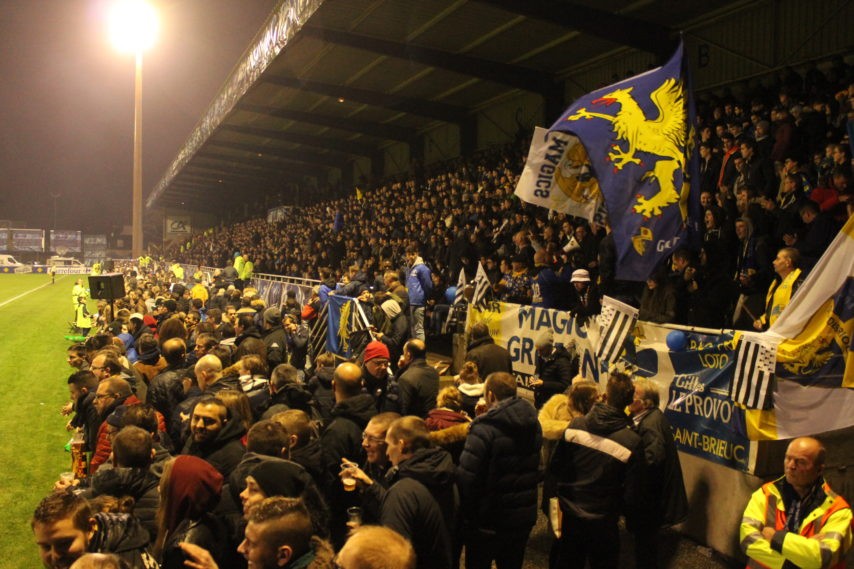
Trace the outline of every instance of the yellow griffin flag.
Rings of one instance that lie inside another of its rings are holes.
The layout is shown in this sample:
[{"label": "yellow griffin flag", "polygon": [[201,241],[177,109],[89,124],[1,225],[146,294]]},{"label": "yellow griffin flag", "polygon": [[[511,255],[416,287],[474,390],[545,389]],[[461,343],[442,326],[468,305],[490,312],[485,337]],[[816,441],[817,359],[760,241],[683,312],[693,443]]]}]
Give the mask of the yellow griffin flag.
[{"label": "yellow griffin flag", "polygon": [[854,364],[852,338],[854,331],[854,217],[852,217],[828,248],[789,304],[767,333],[783,340],[778,345],[776,367],[777,389],[774,395],[774,409],[770,411],[746,411],[748,434],[752,440],[781,439],[811,435],[854,425]]}]

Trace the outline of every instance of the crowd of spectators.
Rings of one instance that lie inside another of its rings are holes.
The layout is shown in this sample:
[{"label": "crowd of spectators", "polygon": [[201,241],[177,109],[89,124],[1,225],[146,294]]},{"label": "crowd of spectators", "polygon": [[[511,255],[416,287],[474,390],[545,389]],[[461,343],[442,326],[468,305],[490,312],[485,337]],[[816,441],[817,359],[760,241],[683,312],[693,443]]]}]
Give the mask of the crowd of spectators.
[{"label": "crowd of spectators", "polygon": [[[427,362],[426,342],[408,335],[395,356],[379,331],[357,358],[343,362],[330,353],[307,354],[297,332],[303,310],[320,299],[317,293],[303,306],[266,307],[253,288],[236,279],[221,295],[193,275],[194,287],[184,286],[173,267],[153,262],[142,270],[126,269],[126,296],[115,301],[115,315],[101,305],[90,336],[67,349],[69,402],[63,409],[87,459],[77,464],[73,476],[62,476],[36,509],[31,524],[46,567],[284,567],[323,569],[454,569],[464,549],[467,569],[488,569],[494,560],[502,567],[521,569],[539,508],[556,499],[569,515],[577,498],[566,487],[577,447],[562,435],[572,420],[594,411],[607,418],[608,428],[629,431],[630,418],[623,409],[631,405],[637,422],[653,410],[653,386],[642,383],[636,396],[631,376],[619,374],[608,383],[609,403],[603,403],[596,384],[579,376],[579,356],[545,331],[536,343],[538,361],[534,403],[519,394],[508,351],[494,343],[485,324],[473,325],[462,373],[441,389],[439,372]],[[639,505],[651,497],[643,512],[623,511],[613,499],[578,505],[607,516],[607,527],[597,524],[595,533],[610,540],[606,548],[617,552],[616,516],[626,513],[643,529],[644,559],[655,557],[656,528],[687,514],[678,461],[668,467],[677,480],[678,510],[661,513],[646,485],[662,490],[652,478],[643,484],[643,455],[638,439],[630,439],[631,461],[607,466],[615,473],[605,486],[594,483],[589,492],[626,493],[628,503]],[[566,515],[563,536],[552,544],[553,567],[567,567],[584,560],[582,532],[591,529],[582,518]],[[551,468],[543,504],[538,500],[542,466],[555,447],[561,458]],[[390,302],[401,303],[407,289],[395,281],[386,282]],[[86,295],[79,280],[72,293],[76,304]],[[656,439],[648,444],[674,449],[672,439]],[[544,439],[549,441],[548,456],[540,455]]]},{"label": "crowd of spectators", "polygon": [[[482,155],[417,180],[391,182],[355,197],[301,209],[277,225],[254,219],[193,237],[176,255],[188,264],[219,266],[212,279],[154,262],[126,270],[126,297],[98,308],[93,334],[68,349],[69,430],[76,432],[90,459],[73,479],[64,476],[36,510],[31,523],[45,567],[131,566],[138,567],[284,567],[320,569],[453,569],[464,549],[466,569],[521,568],[530,534],[541,508],[556,536],[551,553],[552,567],[582,567],[589,558],[604,567],[617,567],[620,515],[635,536],[637,566],[657,566],[657,529],[686,519],[687,505],[678,458],[655,386],[616,372],[609,379],[604,400],[595,384],[579,376],[579,355],[544,329],[537,339],[533,403],[519,396],[506,349],[494,343],[485,324],[472,326],[463,371],[443,390],[436,369],[427,362],[427,326],[419,326],[419,310],[434,311],[461,269],[472,280],[481,261],[499,299],[570,310],[583,318],[597,313],[599,295],[609,293],[637,303],[648,320],[720,325],[732,320],[720,302],[741,306],[747,325],[760,323],[772,268],[783,281],[814,263],[851,210],[850,151],[842,142],[854,86],[831,101],[810,90],[814,82],[788,80],[768,107],[773,124],[765,124],[765,103],[713,102],[703,112],[705,230],[696,249],[683,248],[643,286],[613,280],[613,245],[606,228],[523,205],[511,196],[522,164],[522,147]],[[372,326],[369,340],[353,362],[308,350],[308,325],[331,295],[351,295],[364,304]],[[280,306],[266,306],[249,283],[248,262],[258,271],[321,278],[304,304],[290,297]],[[806,141],[820,137],[823,151],[812,161]],[[590,452],[594,438],[606,439],[611,453]],[[72,292],[74,307],[80,304],[80,284]]]},{"label": "crowd of spectators", "polygon": [[456,285],[461,268],[470,282],[479,262],[484,266],[499,300],[567,310],[587,316],[599,307],[588,298],[608,294],[640,307],[646,320],[714,327],[751,327],[765,309],[765,296],[776,275],[772,262],[781,247],[796,249],[799,267],[806,275],[850,213],[852,185],[850,128],[854,93],[850,68],[839,62],[826,74],[812,66],[802,77],[790,69],[780,75],[772,88],[758,89],[743,97],[704,97],[699,104],[700,201],[703,209],[699,236],[676,253],[683,261],[659,267],[644,284],[615,281],[615,249],[608,227],[522,203],[512,194],[524,164],[525,143],[438,165],[423,175],[389,181],[342,199],[294,209],[282,220],[271,224],[262,218],[233,223],[199,234],[169,252],[185,263],[213,266],[227,266],[235,250],[254,262],[255,272],[338,281],[354,268],[371,282],[389,269],[405,268],[405,248],[415,242],[436,283],[433,303],[443,304],[445,287]]}]

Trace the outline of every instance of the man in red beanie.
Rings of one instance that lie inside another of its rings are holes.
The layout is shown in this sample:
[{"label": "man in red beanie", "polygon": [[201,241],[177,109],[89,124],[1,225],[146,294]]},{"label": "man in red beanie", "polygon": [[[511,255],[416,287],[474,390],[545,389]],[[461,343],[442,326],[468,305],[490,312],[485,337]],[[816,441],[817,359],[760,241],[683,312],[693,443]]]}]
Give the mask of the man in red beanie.
[{"label": "man in red beanie", "polygon": [[390,363],[390,353],[388,348],[382,341],[371,341],[366,347],[363,353],[362,364],[362,377],[366,391],[373,396],[376,402],[378,412],[391,411],[399,411],[396,390],[389,391],[389,387],[392,377],[389,369]]}]

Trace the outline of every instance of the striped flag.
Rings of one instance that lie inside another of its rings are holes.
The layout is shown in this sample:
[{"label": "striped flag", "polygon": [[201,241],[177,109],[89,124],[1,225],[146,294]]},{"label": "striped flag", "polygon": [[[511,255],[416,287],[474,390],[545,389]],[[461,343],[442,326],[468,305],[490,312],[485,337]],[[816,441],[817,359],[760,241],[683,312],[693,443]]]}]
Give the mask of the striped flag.
[{"label": "striped flag", "polygon": [[634,328],[638,317],[638,310],[626,304],[607,296],[603,296],[601,312],[599,316],[599,338],[596,350],[596,356],[600,362],[614,363],[622,351],[624,343]]},{"label": "striped flag", "polygon": [[472,301],[472,306],[483,307],[486,305],[486,295],[489,290],[491,290],[491,284],[484,269],[482,264],[478,262],[478,267],[474,282],[474,291]]},{"label": "striped flag", "polygon": [[442,333],[447,333],[451,324],[455,319],[455,309],[463,300],[466,283],[465,278],[465,270],[461,268],[453,302],[448,312],[448,315],[442,329]]},{"label": "striped flag", "polygon": [[744,333],[739,344],[736,359],[736,366],[730,388],[730,396],[734,401],[742,404],[751,409],[761,409],[765,410],[773,408],[773,395],[775,380],[776,353],[777,345],[765,335]]}]

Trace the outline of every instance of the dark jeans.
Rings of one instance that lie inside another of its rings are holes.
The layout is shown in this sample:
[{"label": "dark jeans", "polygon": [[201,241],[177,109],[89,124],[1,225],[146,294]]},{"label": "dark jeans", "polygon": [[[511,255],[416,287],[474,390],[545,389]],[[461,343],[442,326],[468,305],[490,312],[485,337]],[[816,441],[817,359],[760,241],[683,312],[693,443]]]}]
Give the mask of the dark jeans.
[{"label": "dark jeans", "polygon": [[618,569],[620,545],[618,526],[616,517],[597,520],[589,520],[569,517],[564,513],[561,538],[559,543],[556,567],[563,569],[584,569],[588,561],[591,569]]},{"label": "dark jeans", "polygon": [[531,530],[530,526],[515,531],[488,533],[471,530],[467,531],[465,537],[465,569],[490,569],[493,559],[498,569],[521,569],[523,563],[526,547]]}]

